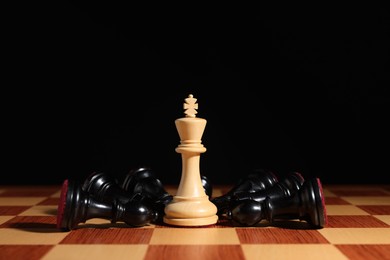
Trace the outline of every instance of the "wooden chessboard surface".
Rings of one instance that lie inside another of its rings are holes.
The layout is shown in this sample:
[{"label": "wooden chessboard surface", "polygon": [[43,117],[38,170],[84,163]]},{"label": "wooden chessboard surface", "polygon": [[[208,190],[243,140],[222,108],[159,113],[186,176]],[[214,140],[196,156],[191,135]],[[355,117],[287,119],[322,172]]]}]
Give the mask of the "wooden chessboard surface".
[{"label": "wooden chessboard surface", "polygon": [[[98,219],[91,219],[74,230],[65,232],[56,229],[57,206],[60,194],[60,186],[0,186],[0,259],[154,259],[232,259],[366,259],[390,259],[390,185],[323,185],[328,223],[323,229],[310,229],[298,221],[288,224],[270,226],[262,222],[255,227],[241,227],[235,226],[221,219],[216,225],[190,228],[154,225],[137,228],[127,226],[123,223],[111,224],[108,220]],[[212,196],[220,196],[232,188],[227,186],[214,186]],[[175,194],[175,187],[167,187],[168,192]]]}]

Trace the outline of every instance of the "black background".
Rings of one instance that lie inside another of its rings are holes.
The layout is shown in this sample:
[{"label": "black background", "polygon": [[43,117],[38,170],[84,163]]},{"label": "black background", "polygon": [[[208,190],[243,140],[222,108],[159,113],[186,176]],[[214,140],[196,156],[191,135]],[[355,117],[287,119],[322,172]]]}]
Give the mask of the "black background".
[{"label": "black background", "polygon": [[49,5],[17,7],[7,22],[7,67],[4,71],[9,78],[3,89],[3,137],[4,161],[0,184],[58,184],[67,178],[83,179],[93,171],[104,171],[120,179],[133,167],[151,166],[166,184],[177,184],[180,178],[181,158],[175,150],[180,141],[173,120],[183,116],[182,102],[191,93],[199,100],[198,117],[206,118],[207,124],[202,141],[207,150],[201,157],[201,173],[209,177],[213,184],[233,183],[254,168],[265,168],[280,174],[298,170],[305,176],[317,176],[325,183],[389,183],[389,66],[390,27],[388,10],[379,4],[325,5],[270,4],[261,6],[246,6],[235,3],[216,5],[119,4],[94,1],[60,1]]}]

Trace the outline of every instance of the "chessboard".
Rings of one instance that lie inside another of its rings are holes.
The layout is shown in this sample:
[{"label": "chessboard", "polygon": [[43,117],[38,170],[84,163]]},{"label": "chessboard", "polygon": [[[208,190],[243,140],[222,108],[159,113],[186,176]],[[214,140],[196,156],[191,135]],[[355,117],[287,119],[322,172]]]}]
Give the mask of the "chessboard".
[{"label": "chessboard", "polygon": [[[323,185],[328,222],[325,227],[318,229],[310,228],[299,220],[272,225],[262,222],[250,227],[239,227],[221,218],[216,224],[202,227],[177,227],[151,224],[143,227],[130,227],[123,223],[112,224],[109,220],[91,219],[70,231],[61,231],[56,228],[56,218],[61,186],[0,186],[0,259],[163,259],[233,259],[365,259],[390,259],[390,185]],[[214,186],[212,196],[219,196],[230,190],[230,186]],[[175,194],[175,187],[165,187],[169,193]]]}]

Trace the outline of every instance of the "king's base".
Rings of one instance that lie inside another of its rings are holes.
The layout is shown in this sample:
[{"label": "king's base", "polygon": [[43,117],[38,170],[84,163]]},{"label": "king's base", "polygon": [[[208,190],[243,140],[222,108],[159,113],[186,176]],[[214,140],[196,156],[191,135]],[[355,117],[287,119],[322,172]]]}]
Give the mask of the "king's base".
[{"label": "king's base", "polygon": [[179,226],[198,226],[211,225],[217,223],[218,219],[217,210],[216,206],[210,201],[209,202],[208,196],[204,196],[196,197],[192,197],[174,196],[172,201],[166,205],[165,210],[165,215],[163,221],[167,224]]},{"label": "king's base", "polygon": [[215,215],[215,216],[206,217],[202,218],[183,219],[177,218],[170,218],[165,216],[163,222],[170,225],[181,226],[201,226],[212,225],[218,222],[218,216]]}]

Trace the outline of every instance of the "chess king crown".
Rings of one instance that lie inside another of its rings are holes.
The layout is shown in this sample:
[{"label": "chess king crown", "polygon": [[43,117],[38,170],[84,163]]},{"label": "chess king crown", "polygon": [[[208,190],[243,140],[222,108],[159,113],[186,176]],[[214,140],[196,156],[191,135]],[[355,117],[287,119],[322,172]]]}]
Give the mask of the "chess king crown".
[{"label": "chess king crown", "polygon": [[188,98],[185,99],[185,103],[183,105],[185,117],[179,118],[175,120],[175,124],[180,138],[180,144],[176,150],[178,152],[184,150],[182,149],[197,152],[205,152],[206,148],[202,145],[201,140],[206,126],[207,120],[200,118],[196,117],[198,105],[196,102],[197,100],[191,93]]}]

